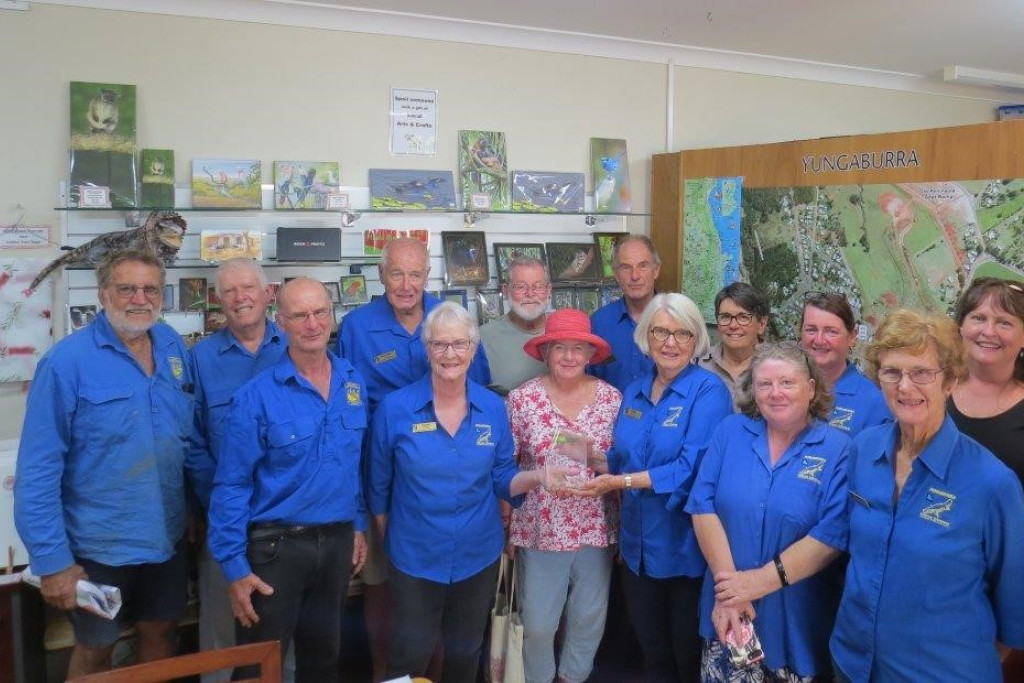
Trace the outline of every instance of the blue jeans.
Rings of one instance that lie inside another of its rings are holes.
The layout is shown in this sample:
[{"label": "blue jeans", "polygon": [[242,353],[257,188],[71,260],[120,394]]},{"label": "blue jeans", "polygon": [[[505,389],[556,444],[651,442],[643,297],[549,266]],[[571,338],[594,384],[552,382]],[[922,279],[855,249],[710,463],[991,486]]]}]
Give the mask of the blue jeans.
[{"label": "blue jeans", "polygon": [[555,676],[554,639],[563,610],[566,618],[564,637],[559,655],[558,676],[571,683],[582,683],[590,676],[595,654],[604,630],[613,557],[612,549],[587,546],[577,551],[546,551],[524,548],[516,548],[517,595],[524,629],[523,656],[526,683],[549,683]]}]

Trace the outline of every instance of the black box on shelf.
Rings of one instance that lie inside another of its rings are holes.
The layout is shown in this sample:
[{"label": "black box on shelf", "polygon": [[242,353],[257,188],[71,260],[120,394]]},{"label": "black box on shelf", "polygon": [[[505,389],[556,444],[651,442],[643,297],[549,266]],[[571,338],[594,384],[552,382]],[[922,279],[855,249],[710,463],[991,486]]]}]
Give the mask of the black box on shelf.
[{"label": "black box on shelf", "polygon": [[341,253],[341,228],[279,227],[276,234],[277,248],[276,257],[278,261],[340,261]]}]

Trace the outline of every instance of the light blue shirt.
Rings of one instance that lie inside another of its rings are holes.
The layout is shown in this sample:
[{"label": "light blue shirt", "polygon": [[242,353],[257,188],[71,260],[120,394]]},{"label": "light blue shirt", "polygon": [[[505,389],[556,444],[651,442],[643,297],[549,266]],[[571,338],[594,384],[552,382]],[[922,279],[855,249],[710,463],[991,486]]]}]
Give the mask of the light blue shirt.
[{"label": "light blue shirt", "polygon": [[634,340],[635,323],[628,313],[624,297],[599,308],[591,317],[592,331],[610,344],[612,352],[611,358],[602,364],[590,366],[588,372],[612,385],[621,392],[625,393],[626,388],[635,381],[645,378],[654,370],[654,362],[640,350]]},{"label": "light blue shirt", "polygon": [[148,377],[101,312],[92,324],[58,342],[39,362],[29,393],[17,464],[14,513],[19,534],[28,549],[32,572],[43,577],[74,565],[75,557],[115,566],[163,562],[172,557],[186,525],[184,466],[193,411],[192,382],[182,339],[171,327],[158,322],[149,330],[155,371]]},{"label": "light blue shirt", "polygon": [[834,398],[833,414],[829,421],[830,425],[847,433],[853,438],[865,429],[892,421],[893,417],[885,401],[884,396],[879,387],[859,371],[853,364],[849,363],[833,388]]},{"label": "light blue shirt", "polygon": [[[810,424],[772,466],[765,421],[735,414],[718,425],[703,461],[685,509],[691,514],[716,514],[723,525],[736,570],[757,569],[772,561],[775,556],[807,535],[841,552],[846,550],[848,537],[846,469],[850,450],[850,438],[819,420]],[[768,668],[774,670],[784,667],[802,677],[830,672],[828,642],[839,601],[839,586],[826,570],[754,601],[755,627],[763,647]],[[701,635],[709,640],[717,637],[711,618],[714,601],[714,580],[709,571],[705,577],[701,600]]]},{"label": "light blue shirt", "polygon": [[286,350],[287,342],[284,334],[272,321],[267,321],[264,337],[255,354],[251,352],[226,328],[204,339],[191,348],[189,354],[195,386],[196,407],[194,424],[186,466],[191,476],[192,487],[204,510],[208,509],[214,474],[229,408],[236,390],[265,369],[276,365]]},{"label": "light blue shirt", "polygon": [[[386,296],[361,306],[344,317],[337,336],[336,353],[350,362],[366,381],[371,414],[382,399],[395,390],[406,386],[426,375],[429,370],[428,358],[421,339],[422,324],[411,334],[398,321]],[[478,348],[469,370],[469,379],[486,386],[491,382],[491,374],[482,344]],[[424,319],[441,301],[435,297],[424,293],[423,303]]]},{"label": "light blue shirt", "polygon": [[251,524],[317,525],[351,521],[359,532],[367,529],[360,474],[361,453],[367,425],[366,391],[361,378],[348,362],[328,353],[331,364],[330,390],[327,401],[307,379],[301,376],[287,352],[278,363],[236,391],[222,441],[209,512],[209,548],[230,583],[253,572],[246,557],[247,533]]},{"label": "light blue shirt", "polygon": [[497,560],[505,543],[498,498],[520,505],[525,496],[510,497],[510,483],[519,470],[513,460],[514,444],[504,402],[494,393],[468,380],[467,385],[468,412],[455,434],[450,436],[435,416],[430,375],[386,397],[374,414],[370,446],[368,505],[374,515],[388,514],[385,547],[392,562],[403,573],[443,584],[455,583],[475,575]]},{"label": "light blue shirt", "polygon": [[690,516],[683,509],[711,434],[720,421],[733,411],[732,398],[725,384],[713,373],[695,365],[687,365],[663,392],[659,403],[652,403],[651,394],[655,373],[633,383],[626,389],[613,432],[613,445],[607,456],[609,471],[614,474],[648,471],[652,484],[652,489],[623,490],[620,518],[620,548],[623,559],[634,574],[657,578],[702,576],[707,566],[697,544]]},{"label": "light blue shirt", "polygon": [[866,430],[854,442],[855,453],[849,468],[850,559],[845,587],[831,642],[831,652],[840,670],[855,683],[871,681],[1002,681],[995,640],[1015,648],[1024,648],[1024,493],[1017,477],[990,452],[959,432],[949,416],[916,459],[898,499],[894,499],[895,485],[894,468],[899,432],[897,423]]}]

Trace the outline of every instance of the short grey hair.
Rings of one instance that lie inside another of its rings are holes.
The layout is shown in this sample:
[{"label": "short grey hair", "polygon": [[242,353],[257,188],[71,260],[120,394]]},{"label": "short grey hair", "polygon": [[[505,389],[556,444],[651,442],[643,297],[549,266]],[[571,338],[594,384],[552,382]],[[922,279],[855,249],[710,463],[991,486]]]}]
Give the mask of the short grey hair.
[{"label": "short grey hair", "polygon": [[644,235],[630,235],[623,238],[616,243],[613,249],[612,256],[612,263],[613,267],[617,268],[619,264],[619,254],[620,250],[624,245],[632,243],[640,243],[650,251],[652,263],[656,266],[660,266],[661,262],[660,258],[650,238]]},{"label": "short grey hair", "polygon": [[394,250],[404,248],[414,248],[422,254],[425,268],[429,270],[430,264],[429,249],[419,240],[412,237],[402,237],[386,241],[381,253],[380,269],[385,270],[389,262],[390,256]]},{"label": "short grey hair", "polygon": [[327,302],[330,306],[331,302],[330,293],[326,286],[322,281],[306,276],[300,276],[291,279],[284,283],[278,292],[277,300],[278,310],[278,316],[283,308],[287,293],[293,288],[299,284],[306,282],[310,282],[318,284],[326,296]]},{"label": "short grey hair", "polygon": [[128,262],[135,262],[156,268],[159,272],[159,278],[161,290],[166,282],[166,269],[163,261],[153,251],[140,249],[132,249],[119,251],[109,252],[100,259],[95,271],[98,288],[104,289],[111,285],[112,272],[116,266]]},{"label": "short grey hair", "polygon": [[688,297],[679,293],[663,293],[655,295],[645,308],[637,324],[634,334],[634,340],[639,349],[646,355],[650,356],[650,347],[648,335],[653,319],[658,312],[664,311],[685,329],[694,334],[695,342],[693,354],[693,360],[707,353],[710,346],[709,337],[704,320],[697,305]]},{"label": "short grey hair", "polygon": [[465,326],[470,340],[475,347],[479,345],[480,339],[479,327],[476,320],[465,308],[458,304],[450,301],[446,301],[433,308],[424,320],[421,333],[424,346],[428,345],[434,336],[435,329],[443,324],[456,323]]},{"label": "short grey hair", "polygon": [[511,280],[513,270],[517,268],[538,267],[544,272],[544,279],[547,284],[551,284],[546,264],[538,258],[525,256],[520,256],[515,258],[508,264],[507,269],[508,279]]},{"label": "short grey hair", "polygon": [[269,281],[261,265],[256,261],[250,258],[244,257],[239,257],[226,260],[219,265],[215,274],[215,290],[218,296],[222,296],[223,292],[221,282],[221,277],[224,273],[235,270],[239,270],[248,271],[257,276],[261,287],[265,288],[269,285]]},{"label": "short grey hair", "polygon": [[795,367],[800,369],[816,384],[808,409],[810,416],[826,420],[831,414],[833,405],[833,395],[819,366],[797,342],[786,341],[776,343],[762,344],[756,347],[749,367],[740,377],[737,388],[736,405],[738,410],[749,417],[755,418],[760,416],[753,385],[755,373],[764,362],[772,360],[786,362]]}]

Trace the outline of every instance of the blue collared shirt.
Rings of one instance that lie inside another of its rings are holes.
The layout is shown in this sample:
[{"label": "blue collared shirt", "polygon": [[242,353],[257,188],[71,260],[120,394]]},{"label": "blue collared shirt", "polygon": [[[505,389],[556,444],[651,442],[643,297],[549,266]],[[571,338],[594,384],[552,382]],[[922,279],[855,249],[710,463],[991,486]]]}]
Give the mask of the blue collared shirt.
[{"label": "blue collared shirt", "polygon": [[172,556],[185,528],[186,513],[183,468],[193,413],[192,381],[181,336],[168,326],[158,322],[149,330],[155,371],[148,377],[101,312],[92,324],[60,341],[39,362],[30,390],[18,455],[15,491],[15,519],[20,536],[29,551],[32,572],[43,577],[71,566],[77,557],[116,566],[167,561]]},{"label": "blue collared shirt", "polygon": [[[395,390],[406,386],[428,374],[429,366],[427,355],[421,339],[422,323],[411,335],[398,321],[386,296],[358,308],[344,317],[337,338],[336,353],[350,362],[364,378],[367,388],[371,414],[382,399]],[[483,385],[489,385],[492,377],[482,344],[480,344],[469,370],[469,379]],[[423,303],[424,319],[441,301],[435,297],[424,293]]]},{"label": "blue collared shirt", "polygon": [[849,363],[846,369],[837,381],[833,389],[835,403],[832,416],[829,421],[830,425],[855,437],[865,429],[892,421],[893,417],[878,386],[861,373],[853,364]]},{"label": "blue collared shirt", "polygon": [[592,331],[611,345],[612,356],[607,362],[588,367],[589,373],[607,382],[623,393],[635,381],[646,378],[654,369],[654,363],[649,357],[642,353],[634,340],[635,322],[630,316],[623,297],[598,309],[591,317]]},{"label": "blue collared shirt", "polygon": [[[772,466],[765,421],[736,414],[724,420],[716,430],[702,463],[685,510],[693,515],[716,514],[725,529],[735,568],[742,571],[761,567],[806,535],[843,552],[848,542],[847,498],[847,465],[850,449],[850,438],[817,419],[803,431]],[[769,670],[784,668],[805,677],[830,671],[828,642],[839,601],[839,589],[827,570],[785,588],[773,592],[754,603],[756,613],[755,628],[760,637]],[[709,571],[704,580],[701,602],[701,635],[709,640],[717,637],[710,617],[714,602],[714,580]]]},{"label": "blue collared shirt", "polygon": [[518,507],[525,496],[510,497],[510,482],[519,471],[513,459],[514,444],[504,402],[495,394],[471,381],[467,381],[467,414],[454,436],[448,434],[435,415],[430,374],[411,385],[387,396],[373,416],[370,445],[368,505],[374,515],[388,514],[385,547],[392,563],[403,573],[447,585],[471,577],[498,559],[505,543],[498,498],[508,500]]},{"label": "blue collared shirt", "polygon": [[252,571],[246,557],[247,533],[250,524],[271,523],[306,526],[351,521],[359,532],[367,529],[360,474],[361,451],[367,427],[366,391],[361,378],[348,362],[328,353],[332,368],[329,396],[326,401],[309,381],[301,376],[287,352],[278,363],[236,391],[222,441],[209,512],[209,547],[229,583],[244,577]]},{"label": "blue collared shirt", "polygon": [[690,516],[683,509],[711,434],[720,421],[733,411],[732,398],[725,384],[713,373],[695,365],[688,365],[663,392],[659,402],[654,405],[651,395],[655,372],[627,387],[613,432],[613,445],[608,454],[609,471],[614,474],[648,471],[653,488],[623,490],[620,516],[620,545],[622,558],[635,574],[658,578],[703,576],[706,566],[695,537]]},{"label": "blue collared shirt", "polygon": [[195,386],[195,418],[186,465],[191,477],[192,487],[204,509],[208,509],[214,474],[231,400],[237,389],[264,370],[277,364],[286,349],[287,342],[284,334],[272,321],[267,321],[264,337],[255,353],[250,352],[227,327],[201,341],[190,349],[189,355]]},{"label": "blue collared shirt", "polygon": [[850,557],[845,588],[831,642],[831,652],[840,669],[852,681],[1001,681],[996,640],[1015,648],[1024,648],[1024,493],[1017,477],[990,452],[959,432],[949,416],[917,458],[896,502],[894,468],[899,432],[896,423],[867,430],[854,441],[855,454],[849,467]]}]

